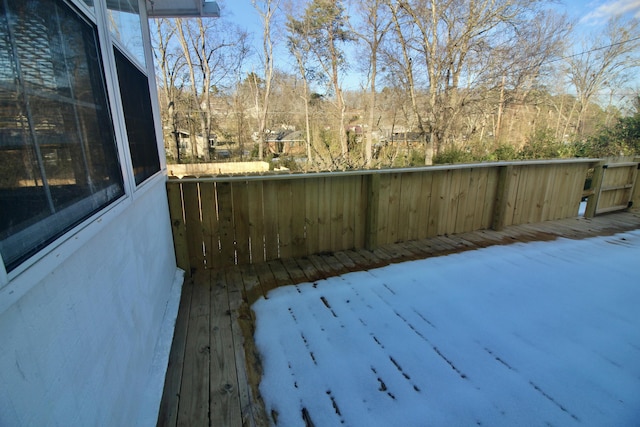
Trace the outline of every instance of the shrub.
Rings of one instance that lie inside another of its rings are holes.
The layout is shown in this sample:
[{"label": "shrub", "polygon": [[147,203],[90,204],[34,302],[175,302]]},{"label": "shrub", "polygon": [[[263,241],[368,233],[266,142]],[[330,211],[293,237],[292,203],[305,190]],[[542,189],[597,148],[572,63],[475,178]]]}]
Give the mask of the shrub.
[{"label": "shrub", "polygon": [[433,159],[433,164],[443,164],[466,163],[472,162],[475,160],[472,154],[466,150],[455,147],[448,147],[436,154]]},{"label": "shrub", "polygon": [[519,154],[513,145],[506,144],[502,143],[493,152],[490,156],[491,160],[495,160],[500,161],[517,159]]},{"label": "shrub", "polygon": [[538,130],[528,138],[526,144],[520,152],[520,158],[525,159],[549,159],[563,157],[567,157],[566,145],[561,142],[558,142],[549,130]]}]

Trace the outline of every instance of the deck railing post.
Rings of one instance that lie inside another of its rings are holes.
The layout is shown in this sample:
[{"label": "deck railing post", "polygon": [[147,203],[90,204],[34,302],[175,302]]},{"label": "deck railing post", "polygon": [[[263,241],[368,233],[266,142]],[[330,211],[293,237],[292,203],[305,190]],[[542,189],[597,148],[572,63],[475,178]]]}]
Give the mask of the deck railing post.
[{"label": "deck railing post", "polygon": [[380,175],[375,173],[368,176],[367,183],[368,187],[366,209],[365,247],[370,250],[377,248],[378,244],[378,225],[380,190]]},{"label": "deck railing post", "polygon": [[504,228],[506,221],[506,213],[508,205],[509,188],[511,177],[513,173],[513,165],[504,165],[500,166],[499,165],[498,176],[495,209],[494,210],[492,222],[492,229],[498,231]]},{"label": "deck railing post", "polygon": [[594,165],[594,171],[590,188],[591,192],[587,199],[587,204],[584,216],[586,218],[593,218],[596,213],[601,188],[606,167],[606,163],[603,159]]}]

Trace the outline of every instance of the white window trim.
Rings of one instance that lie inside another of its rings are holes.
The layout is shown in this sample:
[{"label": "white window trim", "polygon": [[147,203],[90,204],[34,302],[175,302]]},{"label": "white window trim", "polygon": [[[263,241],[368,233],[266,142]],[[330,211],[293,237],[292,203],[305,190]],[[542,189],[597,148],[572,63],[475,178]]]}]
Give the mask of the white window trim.
[{"label": "white window trim", "polygon": [[94,1],[100,48],[105,76],[105,80],[115,133],[117,144],[117,151],[121,164],[121,168],[124,184],[125,194],[129,196],[134,193],[135,185],[135,179],[133,173],[132,159],[128,145],[128,141],[122,108],[122,103],[120,97],[120,93],[112,41],[109,26],[106,2],[103,0]]},{"label": "white window trim", "polygon": [[[166,161],[164,153],[164,146],[156,83],[155,78],[154,61],[151,51],[151,41],[145,0],[138,0],[145,57],[145,67],[129,54],[117,40],[113,40],[109,27],[106,3],[102,0],[95,1],[96,14],[101,18],[102,25],[98,25],[99,36],[105,69],[108,93],[112,95],[110,99],[114,123],[116,129],[118,144],[118,152],[123,164],[123,176],[125,180],[125,193],[135,199],[144,194],[138,192],[150,186],[145,184],[159,176],[166,176]],[[131,154],[128,141],[116,65],[113,50],[115,46],[147,77],[155,129],[157,150],[160,162],[160,170],[138,185],[136,185]]]},{"label": "white window trim", "polygon": [[154,120],[157,146],[160,162],[160,170],[165,176],[167,168],[164,145],[164,139],[160,109],[158,91],[155,73],[155,63],[152,52],[152,46],[150,33],[149,20],[145,0],[138,0],[142,25],[143,42],[144,46],[148,46],[148,49],[144,49],[146,66],[147,67],[146,74],[148,78],[149,90],[151,99],[152,111]]}]

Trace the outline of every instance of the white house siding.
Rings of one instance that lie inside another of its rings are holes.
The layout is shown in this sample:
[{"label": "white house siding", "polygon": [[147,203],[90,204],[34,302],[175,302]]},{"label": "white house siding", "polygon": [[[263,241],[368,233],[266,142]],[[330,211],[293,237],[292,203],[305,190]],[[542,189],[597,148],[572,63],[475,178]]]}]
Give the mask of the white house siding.
[{"label": "white house siding", "polygon": [[165,187],[162,177],[157,177],[124,209],[89,240],[17,301],[0,314],[0,426],[73,426],[116,426],[135,425],[139,419],[145,424],[154,424],[162,388],[158,373],[151,372],[155,356],[156,365],[162,366],[168,352],[166,345],[156,350],[157,341],[166,342],[175,321],[176,289],[181,285],[175,261]]}]

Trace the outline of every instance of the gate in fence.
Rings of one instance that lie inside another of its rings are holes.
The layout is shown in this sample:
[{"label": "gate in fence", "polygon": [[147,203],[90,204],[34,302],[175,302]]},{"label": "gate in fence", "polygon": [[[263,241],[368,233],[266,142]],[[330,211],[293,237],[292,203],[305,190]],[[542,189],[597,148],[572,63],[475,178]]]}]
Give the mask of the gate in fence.
[{"label": "gate in fence", "polygon": [[620,162],[604,161],[594,168],[593,182],[592,187],[594,191],[592,195],[593,199],[586,213],[587,217],[600,214],[622,210],[632,207],[634,196],[640,189],[636,188],[638,181],[638,171],[640,167],[640,162],[635,159],[632,161],[624,161]]}]

